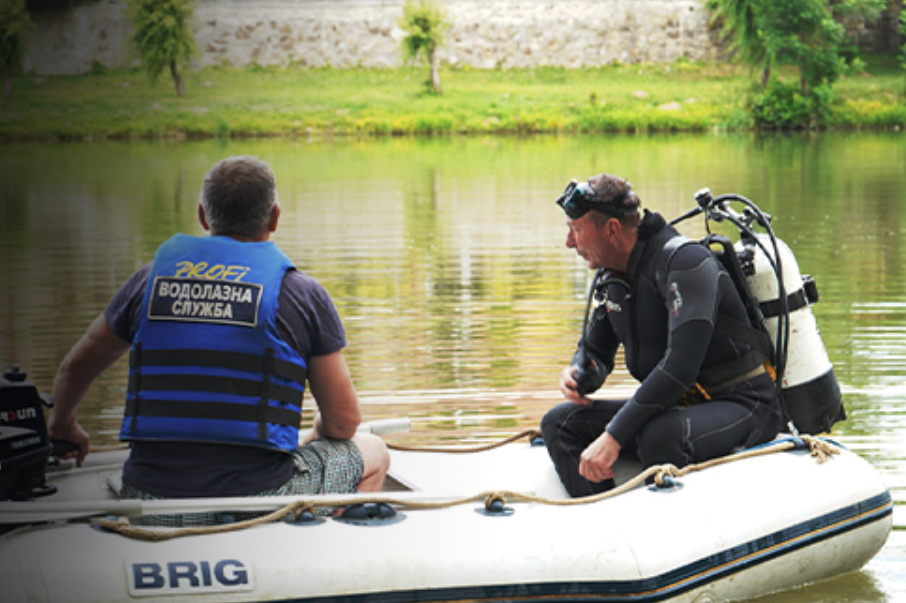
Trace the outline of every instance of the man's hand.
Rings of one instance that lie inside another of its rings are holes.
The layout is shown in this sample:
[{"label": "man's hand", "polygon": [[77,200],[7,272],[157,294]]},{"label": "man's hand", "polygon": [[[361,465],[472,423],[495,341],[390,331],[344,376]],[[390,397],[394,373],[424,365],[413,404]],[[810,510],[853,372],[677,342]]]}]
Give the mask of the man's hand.
[{"label": "man's hand", "polygon": [[56,458],[65,459],[75,458],[78,467],[82,466],[85,458],[90,450],[90,438],[87,432],[74,420],[67,423],[53,421],[55,416],[51,413],[51,418],[48,424],[48,437],[52,440],[59,440],[71,443],[79,448],[67,452]]},{"label": "man's hand", "polygon": [[597,483],[615,477],[613,466],[618,458],[621,446],[609,433],[605,431],[583,451],[580,457],[579,474],[586,479],[592,482]]},{"label": "man's hand", "polygon": [[306,432],[300,433],[299,448],[313,441],[322,439],[321,430],[321,416],[319,412],[314,419],[312,428]]},{"label": "man's hand", "polygon": [[594,402],[589,398],[581,395],[577,392],[578,383],[575,380],[575,375],[579,368],[572,365],[567,367],[561,372],[560,385],[561,394],[569,401],[579,405],[588,406]]}]

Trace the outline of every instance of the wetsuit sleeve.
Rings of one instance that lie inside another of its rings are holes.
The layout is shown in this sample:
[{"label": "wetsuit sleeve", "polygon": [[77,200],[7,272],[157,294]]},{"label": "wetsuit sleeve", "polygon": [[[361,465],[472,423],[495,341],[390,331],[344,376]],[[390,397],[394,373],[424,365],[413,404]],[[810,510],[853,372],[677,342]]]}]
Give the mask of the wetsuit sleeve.
[{"label": "wetsuit sleeve", "polygon": [[684,393],[696,382],[712,339],[719,303],[719,268],[709,250],[697,245],[689,245],[678,250],[671,262],[666,284],[667,296],[665,311],[669,313],[668,339],[666,352],[659,364],[644,380],[633,396],[621,409],[607,427],[607,431],[623,446],[632,440],[647,421],[668,408],[679,404]]},{"label": "wetsuit sleeve", "polygon": [[[598,306],[593,313],[591,319],[585,339],[586,352],[602,363],[605,369],[605,377],[613,371],[617,351],[620,343],[606,315],[606,310],[604,306]],[[571,365],[578,366],[580,350],[578,346]]]}]

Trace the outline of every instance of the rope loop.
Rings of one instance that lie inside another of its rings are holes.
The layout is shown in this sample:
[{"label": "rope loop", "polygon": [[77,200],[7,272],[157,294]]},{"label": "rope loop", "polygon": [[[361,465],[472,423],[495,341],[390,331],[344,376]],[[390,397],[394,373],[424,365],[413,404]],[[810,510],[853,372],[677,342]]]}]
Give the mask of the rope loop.
[{"label": "rope loop", "polygon": [[[664,464],[656,467],[653,479],[656,485],[662,488],[674,485],[672,478],[680,477],[686,474],[686,472],[677,468],[674,464]],[[670,478],[668,483],[668,478]]]},{"label": "rope loop", "polygon": [[294,504],[291,513],[295,521],[299,521],[303,514],[308,513],[314,517],[318,516],[317,508],[309,501],[300,501]]},{"label": "rope loop", "polygon": [[486,497],[484,503],[486,511],[491,511],[493,507],[500,508],[505,507],[507,501],[505,496],[503,493],[495,492],[490,492]]},{"label": "rope loop", "polygon": [[839,448],[827,441],[817,437],[808,435],[800,435],[800,437],[808,446],[810,451],[810,455],[815,458],[818,463],[823,464],[832,456],[840,453]]}]

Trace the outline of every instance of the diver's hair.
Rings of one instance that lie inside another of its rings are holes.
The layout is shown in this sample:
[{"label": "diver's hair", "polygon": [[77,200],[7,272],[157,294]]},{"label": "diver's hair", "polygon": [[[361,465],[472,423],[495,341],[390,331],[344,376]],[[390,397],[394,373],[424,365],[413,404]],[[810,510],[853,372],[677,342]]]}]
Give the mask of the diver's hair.
[{"label": "diver's hair", "polygon": [[272,211],[277,202],[275,175],[267,163],[250,156],[233,156],[219,161],[210,169],[205,177],[200,194],[200,199],[211,234],[258,239],[267,231],[270,222]]},{"label": "diver's hair", "polygon": [[[641,220],[640,210],[641,206],[641,200],[632,188],[631,184],[626,179],[602,173],[588,179],[588,183],[592,189],[595,201],[604,205],[615,206],[622,210],[623,215],[618,218],[625,227],[636,228]],[[592,215],[594,223],[600,226],[615,216],[604,211],[596,211],[593,204]]]}]

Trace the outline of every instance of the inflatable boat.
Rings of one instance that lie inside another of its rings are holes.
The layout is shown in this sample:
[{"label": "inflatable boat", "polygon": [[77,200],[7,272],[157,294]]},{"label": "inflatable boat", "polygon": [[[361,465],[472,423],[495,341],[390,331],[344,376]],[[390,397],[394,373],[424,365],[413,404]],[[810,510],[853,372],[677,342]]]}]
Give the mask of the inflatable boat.
[{"label": "inflatable boat", "polygon": [[[569,499],[559,482],[543,445],[522,441],[475,452],[392,450],[392,472],[382,493],[366,495],[135,501],[116,498],[125,451],[91,453],[81,469],[66,461],[46,472],[45,496],[31,500],[0,502],[0,578],[4,602],[102,603],[143,602],[298,602],[585,601],[630,602],[678,601],[698,603],[749,599],[857,570],[881,549],[892,527],[892,498],[875,470],[857,455],[828,439],[782,437],[767,445],[700,466],[650,468],[645,472],[620,460],[616,490],[588,499]],[[143,528],[133,524],[142,515],[218,511],[225,523],[208,528]],[[229,523],[240,512],[262,512],[256,519]]]}]

